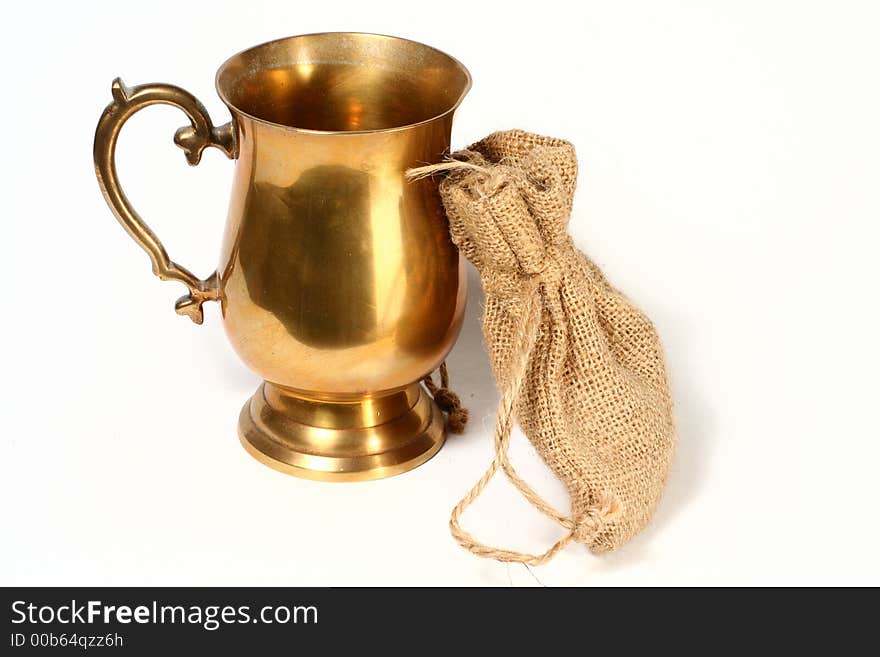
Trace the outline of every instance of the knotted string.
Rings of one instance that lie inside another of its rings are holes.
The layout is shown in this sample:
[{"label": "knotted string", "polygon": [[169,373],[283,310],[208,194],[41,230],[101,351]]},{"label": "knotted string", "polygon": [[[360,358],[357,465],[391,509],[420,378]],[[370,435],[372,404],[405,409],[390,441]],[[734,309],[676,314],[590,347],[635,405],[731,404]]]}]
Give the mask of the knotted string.
[{"label": "knotted string", "polygon": [[433,374],[429,374],[422,379],[437,404],[447,415],[447,428],[450,432],[458,434],[463,433],[469,418],[469,410],[463,407],[459,396],[449,388],[449,379],[447,366],[445,361],[439,366],[440,382],[439,388],[433,380]]}]

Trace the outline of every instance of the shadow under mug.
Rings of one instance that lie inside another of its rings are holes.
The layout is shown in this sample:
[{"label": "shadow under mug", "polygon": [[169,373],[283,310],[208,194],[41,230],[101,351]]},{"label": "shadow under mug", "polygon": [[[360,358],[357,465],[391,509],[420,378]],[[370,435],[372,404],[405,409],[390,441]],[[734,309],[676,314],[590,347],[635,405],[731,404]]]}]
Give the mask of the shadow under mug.
[{"label": "shadow under mug", "polygon": [[[149,254],[155,275],[185,284],[190,292],[177,301],[176,311],[201,324],[204,301],[219,301],[226,333],[240,358],[265,381],[240,412],[239,437],[249,452],[266,465],[301,477],[335,481],[383,478],[418,466],[438,451],[445,438],[443,414],[419,382],[445,359],[460,330],[466,298],[466,279],[462,262],[450,238],[435,179],[405,180],[407,168],[438,162],[449,150],[453,113],[470,87],[470,75],[460,62],[433,48],[400,38],[360,33],[323,33],[280,39],[243,51],[223,63],[216,76],[216,90],[231,112],[232,121],[215,128],[202,104],[188,92],[172,85],[150,84],[129,88],[118,79],[112,85],[113,100],[101,117],[95,134],[94,159],[99,184],[112,211],[131,237]],[[141,108],[159,103],[177,106],[192,124],[176,131],[175,142],[194,166],[207,146],[218,148],[235,161],[230,207],[218,270],[203,280],[171,260],[159,240],[138,215],[119,186],[114,149],[123,123]]]}]

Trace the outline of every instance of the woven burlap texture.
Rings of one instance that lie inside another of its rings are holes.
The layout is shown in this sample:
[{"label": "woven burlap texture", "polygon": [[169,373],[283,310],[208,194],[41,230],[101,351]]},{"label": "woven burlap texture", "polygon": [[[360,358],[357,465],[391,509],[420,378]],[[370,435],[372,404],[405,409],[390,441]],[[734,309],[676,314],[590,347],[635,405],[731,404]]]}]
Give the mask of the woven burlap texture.
[{"label": "woven burlap texture", "polygon": [[[453,534],[464,547],[484,557],[535,564],[544,563],[571,541],[581,542],[597,553],[619,547],[647,524],[661,497],[674,449],[675,437],[672,404],[660,341],[650,319],[606,280],[599,268],[575,247],[567,231],[576,183],[577,163],[574,147],[566,141],[516,130],[494,133],[441,165],[448,173],[439,185],[454,242],[479,272],[486,297],[482,326],[488,352],[501,396],[495,434],[496,458],[484,477],[454,510],[451,522]],[[503,470],[530,502],[567,529],[564,537],[543,554],[528,554],[484,545],[461,527],[460,516],[498,470]],[[506,455],[515,418],[541,457],[568,489],[572,503],[569,514],[558,513],[519,477]]]}]

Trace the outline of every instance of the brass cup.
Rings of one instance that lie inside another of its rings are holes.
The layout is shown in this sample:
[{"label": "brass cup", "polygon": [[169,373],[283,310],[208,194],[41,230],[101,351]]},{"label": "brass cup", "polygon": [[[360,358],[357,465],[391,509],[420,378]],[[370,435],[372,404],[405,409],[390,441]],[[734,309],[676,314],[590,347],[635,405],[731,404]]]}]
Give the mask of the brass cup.
[{"label": "brass cup", "polygon": [[[381,478],[411,469],[435,455],[445,439],[443,415],[419,382],[441,364],[460,331],[466,296],[463,263],[450,239],[435,180],[406,181],[407,168],[438,162],[449,149],[453,113],[470,87],[470,75],[458,61],[430,47],[399,38],[359,33],[324,33],[282,39],[251,48],[224,62],[216,76],[216,89],[232,114],[232,122],[215,128],[200,101],[180,88],[157,83],[128,88],[118,78],[113,84],[113,100],[99,120],[93,149],[97,176],[109,206],[128,233],[146,250],[160,279],[183,282],[190,291],[176,303],[176,311],[201,324],[203,301],[219,300],[226,332],[238,355],[265,381],[240,412],[239,435],[248,452],[266,465],[300,477],[337,481]],[[217,147],[236,161],[231,199],[219,268],[203,281],[174,262],[122,193],[115,167],[115,146],[121,126],[135,112],[154,103],[174,104],[186,113],[192,124],[177,131],[174,139],[194,166],[207,146]]]}]

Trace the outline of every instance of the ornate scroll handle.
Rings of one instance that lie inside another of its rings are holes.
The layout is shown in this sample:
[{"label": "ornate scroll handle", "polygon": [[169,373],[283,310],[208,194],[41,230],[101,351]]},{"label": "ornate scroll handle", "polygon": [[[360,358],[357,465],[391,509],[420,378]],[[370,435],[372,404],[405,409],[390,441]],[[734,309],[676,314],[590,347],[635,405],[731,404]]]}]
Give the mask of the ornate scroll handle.
[{"label": "ornate scroll handle", "polygon": [[178,299],[175,306],[177,314],[186,315],[198,325],[203,321],[202,303],[219,298],[217,272],[202,280],[170,259],[163,245],[134,209],[121,188],[115,164],[115,150],[118,136],[124,123],[136,112],[152,104],[168,104],[179,108],[189,117],[191,125],[176,130],[174,141],[185,152],[187,161],[192,166],[198,165],[205,147],[219,148],[231,159],[237,156],[234,132],[232,122],[215,128],[204,106],[193,96],[184,90],[175,86],[157,83],[128,87],[118,78],[112,82],[113,101],[109,104],[100,118],[96,131],[94,145],[94,160],[97,178],[108,205],[127,232],[147,253],[151,259],[153,273],[163,280],[179,281],[189,287],[189,294]]}]

